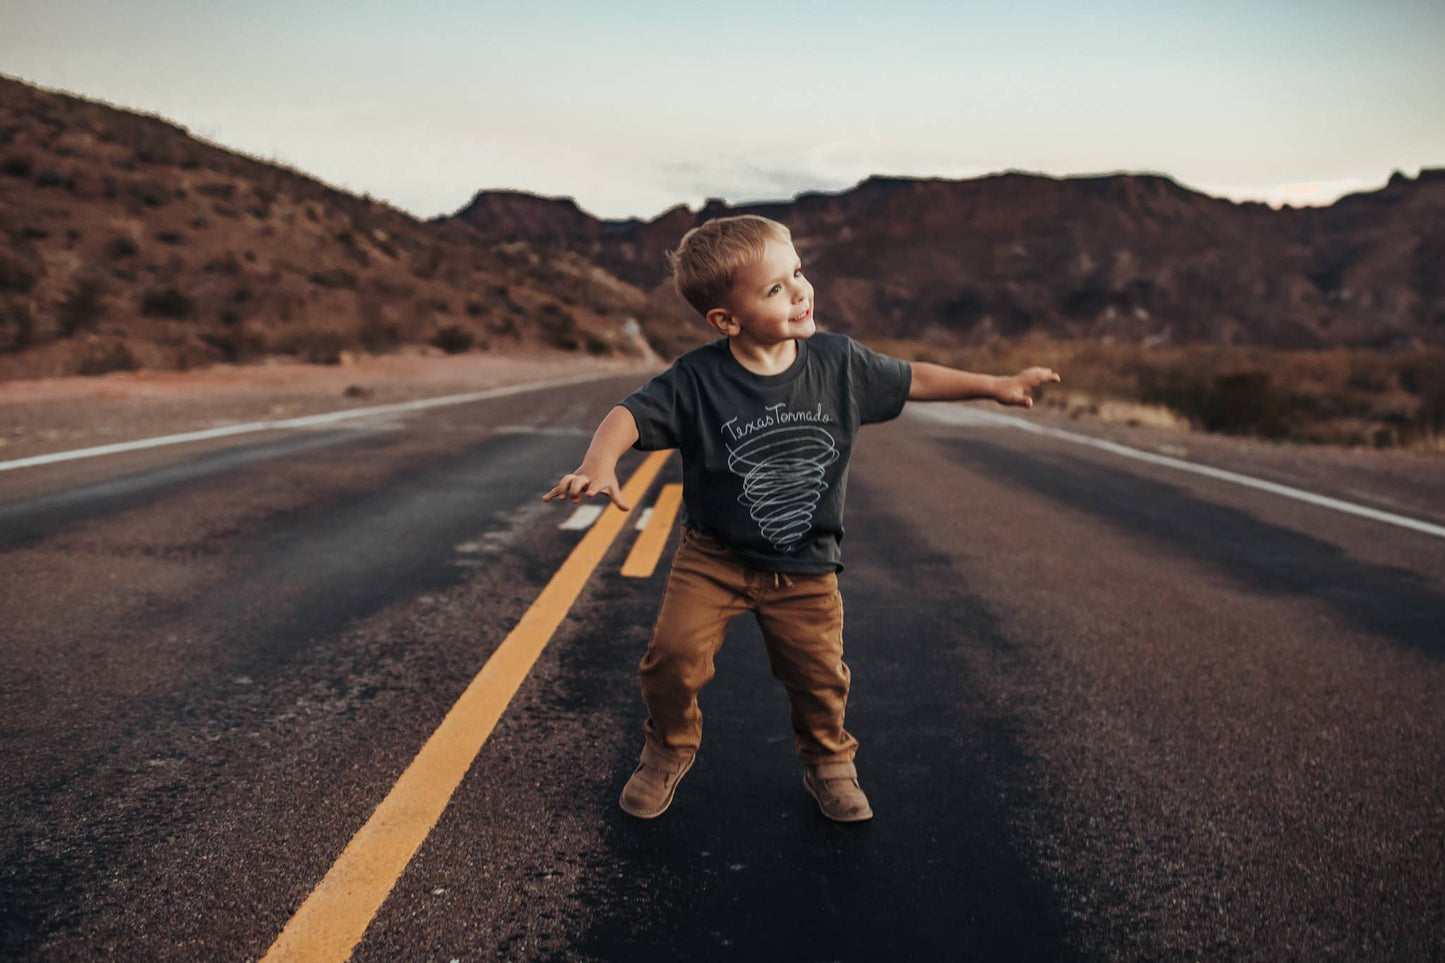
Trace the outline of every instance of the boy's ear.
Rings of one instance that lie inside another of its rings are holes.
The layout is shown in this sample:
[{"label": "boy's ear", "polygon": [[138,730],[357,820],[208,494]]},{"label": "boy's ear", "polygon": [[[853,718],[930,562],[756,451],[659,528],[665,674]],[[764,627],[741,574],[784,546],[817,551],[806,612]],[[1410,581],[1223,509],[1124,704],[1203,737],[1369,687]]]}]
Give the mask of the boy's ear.
[{"label": "boy's ear", "polygon": [[722,308],[714,308],[707,313],[706,320],[709,326],[725,336],[732,337],[740,331],[740,326],[728,311]]}]

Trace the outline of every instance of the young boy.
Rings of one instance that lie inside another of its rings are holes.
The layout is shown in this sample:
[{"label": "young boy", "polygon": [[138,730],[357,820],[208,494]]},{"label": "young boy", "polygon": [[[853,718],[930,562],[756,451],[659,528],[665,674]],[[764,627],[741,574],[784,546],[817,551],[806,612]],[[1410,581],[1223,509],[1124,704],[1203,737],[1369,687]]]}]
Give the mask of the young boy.
[{"label": "young boy", "polygon": [[677,291],[723,339],[683,354],[671,367],[615,406],[598,428],[581,465],[542,497],[546,501],[606,495],[624,512],[615,464],[630,447],[648,451],[678,447],[683,461],[684,527],[648,649],[640,664],[642,694],[649,713],[641,759],[619,799],[622,809],[639,818],[656,818],[668,808],[700,745],[701,718],[696,695],[714,673],[714,660],[732,616],[752,610],[764,636],[772,671],[788,691],[796,753],[805,765],[804,784],[828,819],[848,823],[873,818],[853,762],[858,743],[842,726],[851,673],[842,658],[842,606],[837,584],[848,461],[858,427],[898,417],[906,400],[994,399],[1002,404],[1032,407],[1031,388],[1061,378],[1048,368],[1032,367],[1013,377],[993,377],[879,355],[843,335],[816,332],[813,294],[786,227],[764,217],[745,215],[711,220],[689,231],[668,258]]}]

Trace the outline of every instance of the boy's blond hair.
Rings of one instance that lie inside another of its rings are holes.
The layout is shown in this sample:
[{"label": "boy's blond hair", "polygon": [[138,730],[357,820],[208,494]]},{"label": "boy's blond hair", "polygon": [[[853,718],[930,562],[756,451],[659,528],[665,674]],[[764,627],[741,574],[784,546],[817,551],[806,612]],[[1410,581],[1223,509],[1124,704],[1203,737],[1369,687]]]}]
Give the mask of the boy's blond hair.
[{"label": "boy's blond hair", "polygon": [[666,253],[667,266],[672,270],[675,291],[705,318],[711,309],[719,307],[730,294],[734,276],[738,270],[762,259],[768,240],[791,241],[791,233],[785,225],[759,215],[738,215],[709,220],[685,233],[677,249]]}]

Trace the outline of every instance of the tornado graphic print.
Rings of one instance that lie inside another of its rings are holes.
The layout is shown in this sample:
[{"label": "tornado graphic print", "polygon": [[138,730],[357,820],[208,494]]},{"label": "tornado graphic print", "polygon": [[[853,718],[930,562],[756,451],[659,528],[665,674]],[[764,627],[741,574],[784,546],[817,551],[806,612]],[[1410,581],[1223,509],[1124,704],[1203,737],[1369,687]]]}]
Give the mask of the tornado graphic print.
[{"label": "tornado graphic print", "polygon": [[824,480],[826,469],[840,458],[834,435],[825,427],[834,421],[820,406],[810,411],[789,411],[781,404],[767,407],[765,415],[747,423],[735,418],[725,423],[722,430],[732,442],[727,445],[729,470],[742,479],[743,491],[737,500],[746,506],[765,539],[778,551],[789,553],[811,528],[814,513],[828,485]]}]

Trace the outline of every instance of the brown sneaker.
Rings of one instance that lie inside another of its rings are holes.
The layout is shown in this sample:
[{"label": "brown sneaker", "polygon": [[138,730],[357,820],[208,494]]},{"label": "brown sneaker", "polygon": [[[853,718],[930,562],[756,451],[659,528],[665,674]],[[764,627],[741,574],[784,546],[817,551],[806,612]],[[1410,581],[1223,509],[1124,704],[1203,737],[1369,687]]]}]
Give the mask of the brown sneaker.
[{"label": "brown sneaker", "polygon": [[856,822],[871,819],[873,814],[866,796],[859,785],[854,764],[850,761],[824,763],[807,767],[804,778],[805,787],[818,803],[824,816],[836,822]]},{"label": "brown sneaker", "polygon": [[620,798],[620,806],[627,813],[638,818],[649,819],[659,816],[671,805],[678,782],[694,763],[695,753],[680,763],[670,761],[649,746],[644,748],[640,762],[624,788]]}]

